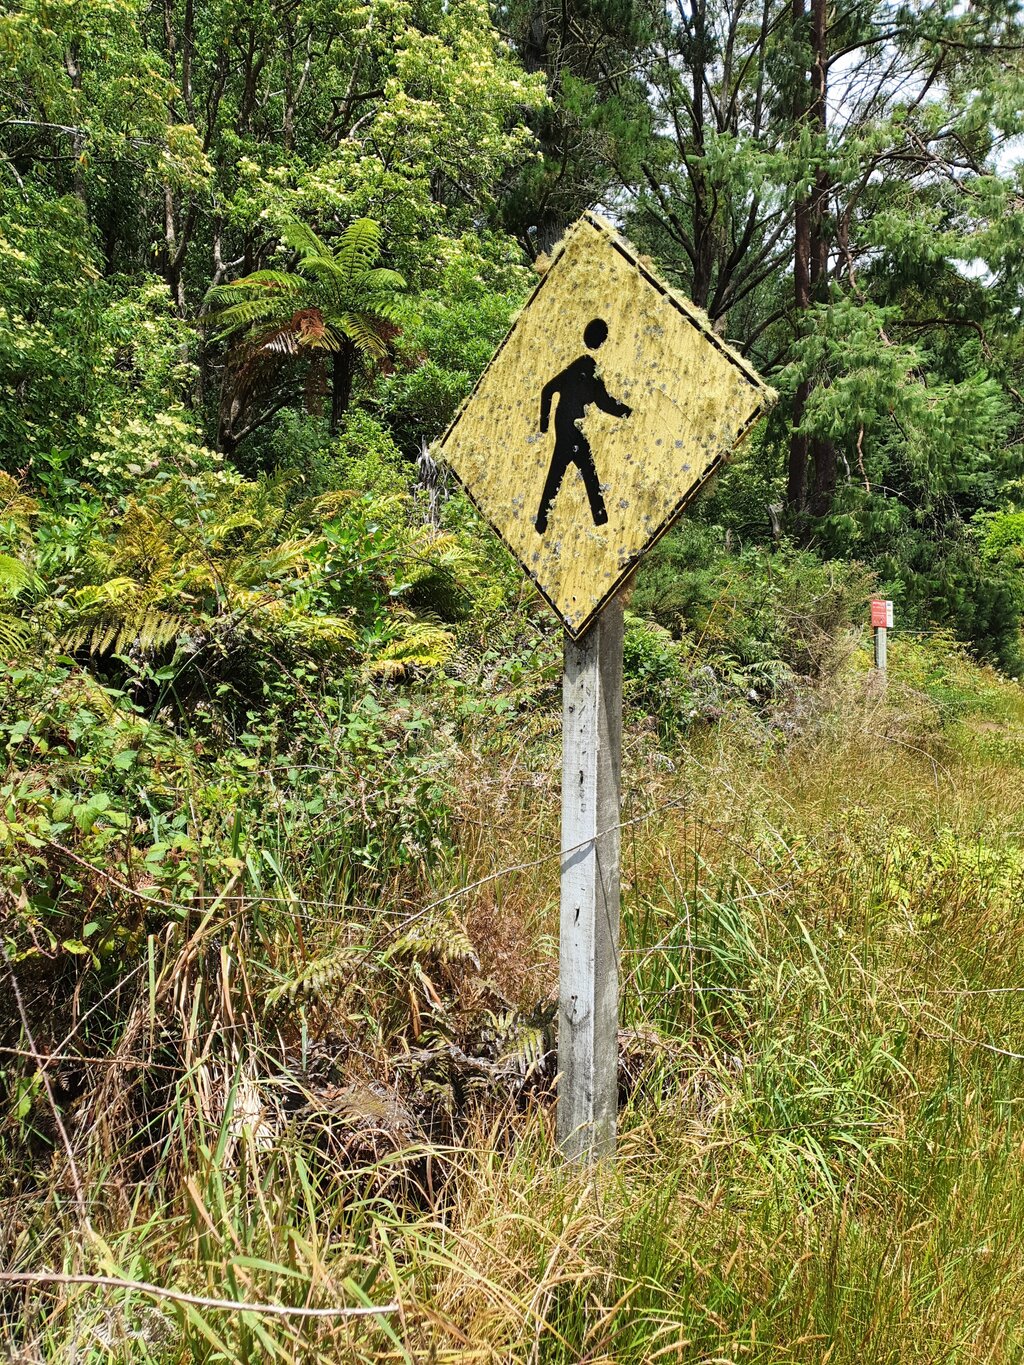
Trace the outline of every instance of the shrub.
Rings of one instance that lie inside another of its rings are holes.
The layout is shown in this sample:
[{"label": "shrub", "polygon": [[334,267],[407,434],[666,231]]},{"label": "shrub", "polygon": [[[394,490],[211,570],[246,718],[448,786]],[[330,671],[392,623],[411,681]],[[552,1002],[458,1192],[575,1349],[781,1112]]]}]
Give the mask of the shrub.
[{"label": "shrub", "polygon": [[753,685],[772,691],[792,672],[818,679],[832,675],[843,657],[843,635],[861,618],[870,588],[870,577],[860,566],[821,562],[814,554],[785,545],[770,551],[751,546],[734,555],[725,550],[721,528],[684,520],[653,549],[639,572],[633,607],[669,630],[678,639],[687,638],[693,646],[735,661]]}]

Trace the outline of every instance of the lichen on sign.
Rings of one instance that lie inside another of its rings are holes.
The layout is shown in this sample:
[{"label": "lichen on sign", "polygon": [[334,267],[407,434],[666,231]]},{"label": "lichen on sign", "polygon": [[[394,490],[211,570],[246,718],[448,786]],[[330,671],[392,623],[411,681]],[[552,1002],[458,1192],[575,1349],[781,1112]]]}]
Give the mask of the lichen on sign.
[{"label": "lichen on sign", "polygon": [[776,397],[750,365],[715,335],[702,313],[661,281],[605,220],[588,213],[568,233],[544,276],[439,445],[441,454],[575,638],[580,635],[658,537]]}]

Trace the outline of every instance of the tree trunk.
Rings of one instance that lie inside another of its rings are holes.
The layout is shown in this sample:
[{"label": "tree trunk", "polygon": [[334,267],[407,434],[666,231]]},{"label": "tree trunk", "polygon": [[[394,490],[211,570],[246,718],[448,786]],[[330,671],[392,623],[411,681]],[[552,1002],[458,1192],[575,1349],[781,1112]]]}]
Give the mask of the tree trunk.
[{"label": "tree trunk", "polygon": [[[827,158],[827,65],[828,27],[827,0],[811,0],[812,79],[811,126],[820,147],[809,211],[810,249],[810,293],[814,303],[827,303],[829,279],[829,244],[827,227],[830,186]],[[813,482],[808,509],[814,518],[827,515],[831,508],[837,480],[837,458],[833,442],[824,437],[813,437],[810,451],[813,468]]]},{"label": "tree trunk", "polygon": [[[794,397],[788,466],[787,507],[792,524],[799,532],[806,511],[807,495],[808,438],[797,430],[802,420],[810,388],[809,383],[800,383]],[[810,271],[811,267],[811,236],[810,211],[807,199],[802,194],[795,204],[794,225],[794,301],[796,309],[796,325],[798,332],[803,329],[811,301]],[[802,71],[797,74],[794,91],[793,112],[794,125],[799,126],[806,114],[806,89]],[[800,45],[805,15],[804,0],[792,0],[793,44]]]},{"label": "tree trunk", "polygon": [[343,341],[340,349],[334,353],[332,360],[332,381],[330,427],[330,434],[333,438],[338,434],[341,418],[349,406],[351,395],[355,355],[350,342]]},{"label": "tree trunk", "polygon": [[793,429],[790,436],[787,487],[787,509],[793,526],[799,531],[807,507],[807,483],[809,443],[807,436],[795,430],[801,421],[810,389],[809,383],[801,383],[797,388],[794,400],[792,419]]},{"label": "tree trunk", "polygon": [[[808,312],[814,304],[828,301],[829,245],[827,226],[830,185],[827,161],[827,96],[828,0],[811,0],[810,23],[811,66],[809,92],[807,83],[800,78],[794,97],[794,123],[809,122],[816,146],[816,163],[810,195],[799,200],[795,207],[794,242],[794,284],[798,334],[806,328]],[[837,456],[833,442],[823,437],[809,438],[795,430],[803,420],[812,385],[805,381],[796,390],[792,419],[794,430],[790,438],[787,501],[791,518],[800,533],[806,534],[806,516],[823,517],[831,508],[837,480]],[[796,41],[806,18],[805,0],[792,0],[792,16]]]},{"label": "tree trunk", "polygon": [[165,254],[163,275],[170,290],[178,315],[184,317],[186,310],[182,270],[183,253],[182,244],[179,240],[176,223],[176,207],[173,192],[169,183],[165,183],[163,192],[164,196]]},{"label": "tree trunk", "polygon": [[708,79],[709,50],[706,0],[701,0],[693,6],[692,21],[693,42],[692,75],[693,142],[691,160],[686,164],[693,191],[693,246],[694,250],[692,292],[692,300],[706,312],[711,298],[715,250],[714,193],[710,191],[704,167],[706,154],[705,131],[706,124],[705,85]]}]

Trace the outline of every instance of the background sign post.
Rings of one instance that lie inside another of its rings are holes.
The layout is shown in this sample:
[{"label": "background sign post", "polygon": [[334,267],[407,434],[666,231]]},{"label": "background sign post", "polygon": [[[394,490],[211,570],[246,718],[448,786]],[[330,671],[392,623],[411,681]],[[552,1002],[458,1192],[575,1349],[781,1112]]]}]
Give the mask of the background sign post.
[{"label": "background sign post", "polygon": [[624,613],[621,600],[615,596],[580,640],[565,634],[563,693],[563,746],[559,992],[559,1079],[557,1110],[557,1137],[564,1154],[571,1158],[596,1158],[614,1154],[618,1089],[618,963],[620,895],[620,806]]},{"label": "background sign post", "polygon": [[874,663],[877,670],[882,673],[887,672],[887,630],[894,625],[893,602],[889,600],[874,599],[871,603],[871,620],[874,636]]}]

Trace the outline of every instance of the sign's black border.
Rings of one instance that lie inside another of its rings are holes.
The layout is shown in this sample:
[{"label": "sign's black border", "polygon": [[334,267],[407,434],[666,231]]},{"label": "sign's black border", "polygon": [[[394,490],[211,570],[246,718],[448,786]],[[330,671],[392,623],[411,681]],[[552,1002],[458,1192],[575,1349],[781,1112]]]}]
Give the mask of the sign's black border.
[{"label": "sign's black border", "polygon": [[[730,453],[740,444],[773,401],[771,391],[721,339],[695,315],[682,299],[645,267],[612,226],[596,214],[587,211],[579,221],[587,223],[601,234],[634,267],[647,283],[671,303],[673,307],[741,372],[751,387],[762,392],[762,401],[736,434],[731,445],[714,459],[635,555],[628,560],[605,593],[578,627],[572,627],[500,530],[494,525],[457,471],[448,467],[480,514],[519,564],[558,618],[566,632],[574,640],[579,640],[591,626],[607,604],[621,589],[641,560],[672,526],[681,514],[719,470]],[[518,327],[520,319],[533,304],[549,279],[558,261],[556,254],[551,266],[533,290],[472,390],[438,442],[438,453],[443,456],[444,448],[490,369]]]}]

